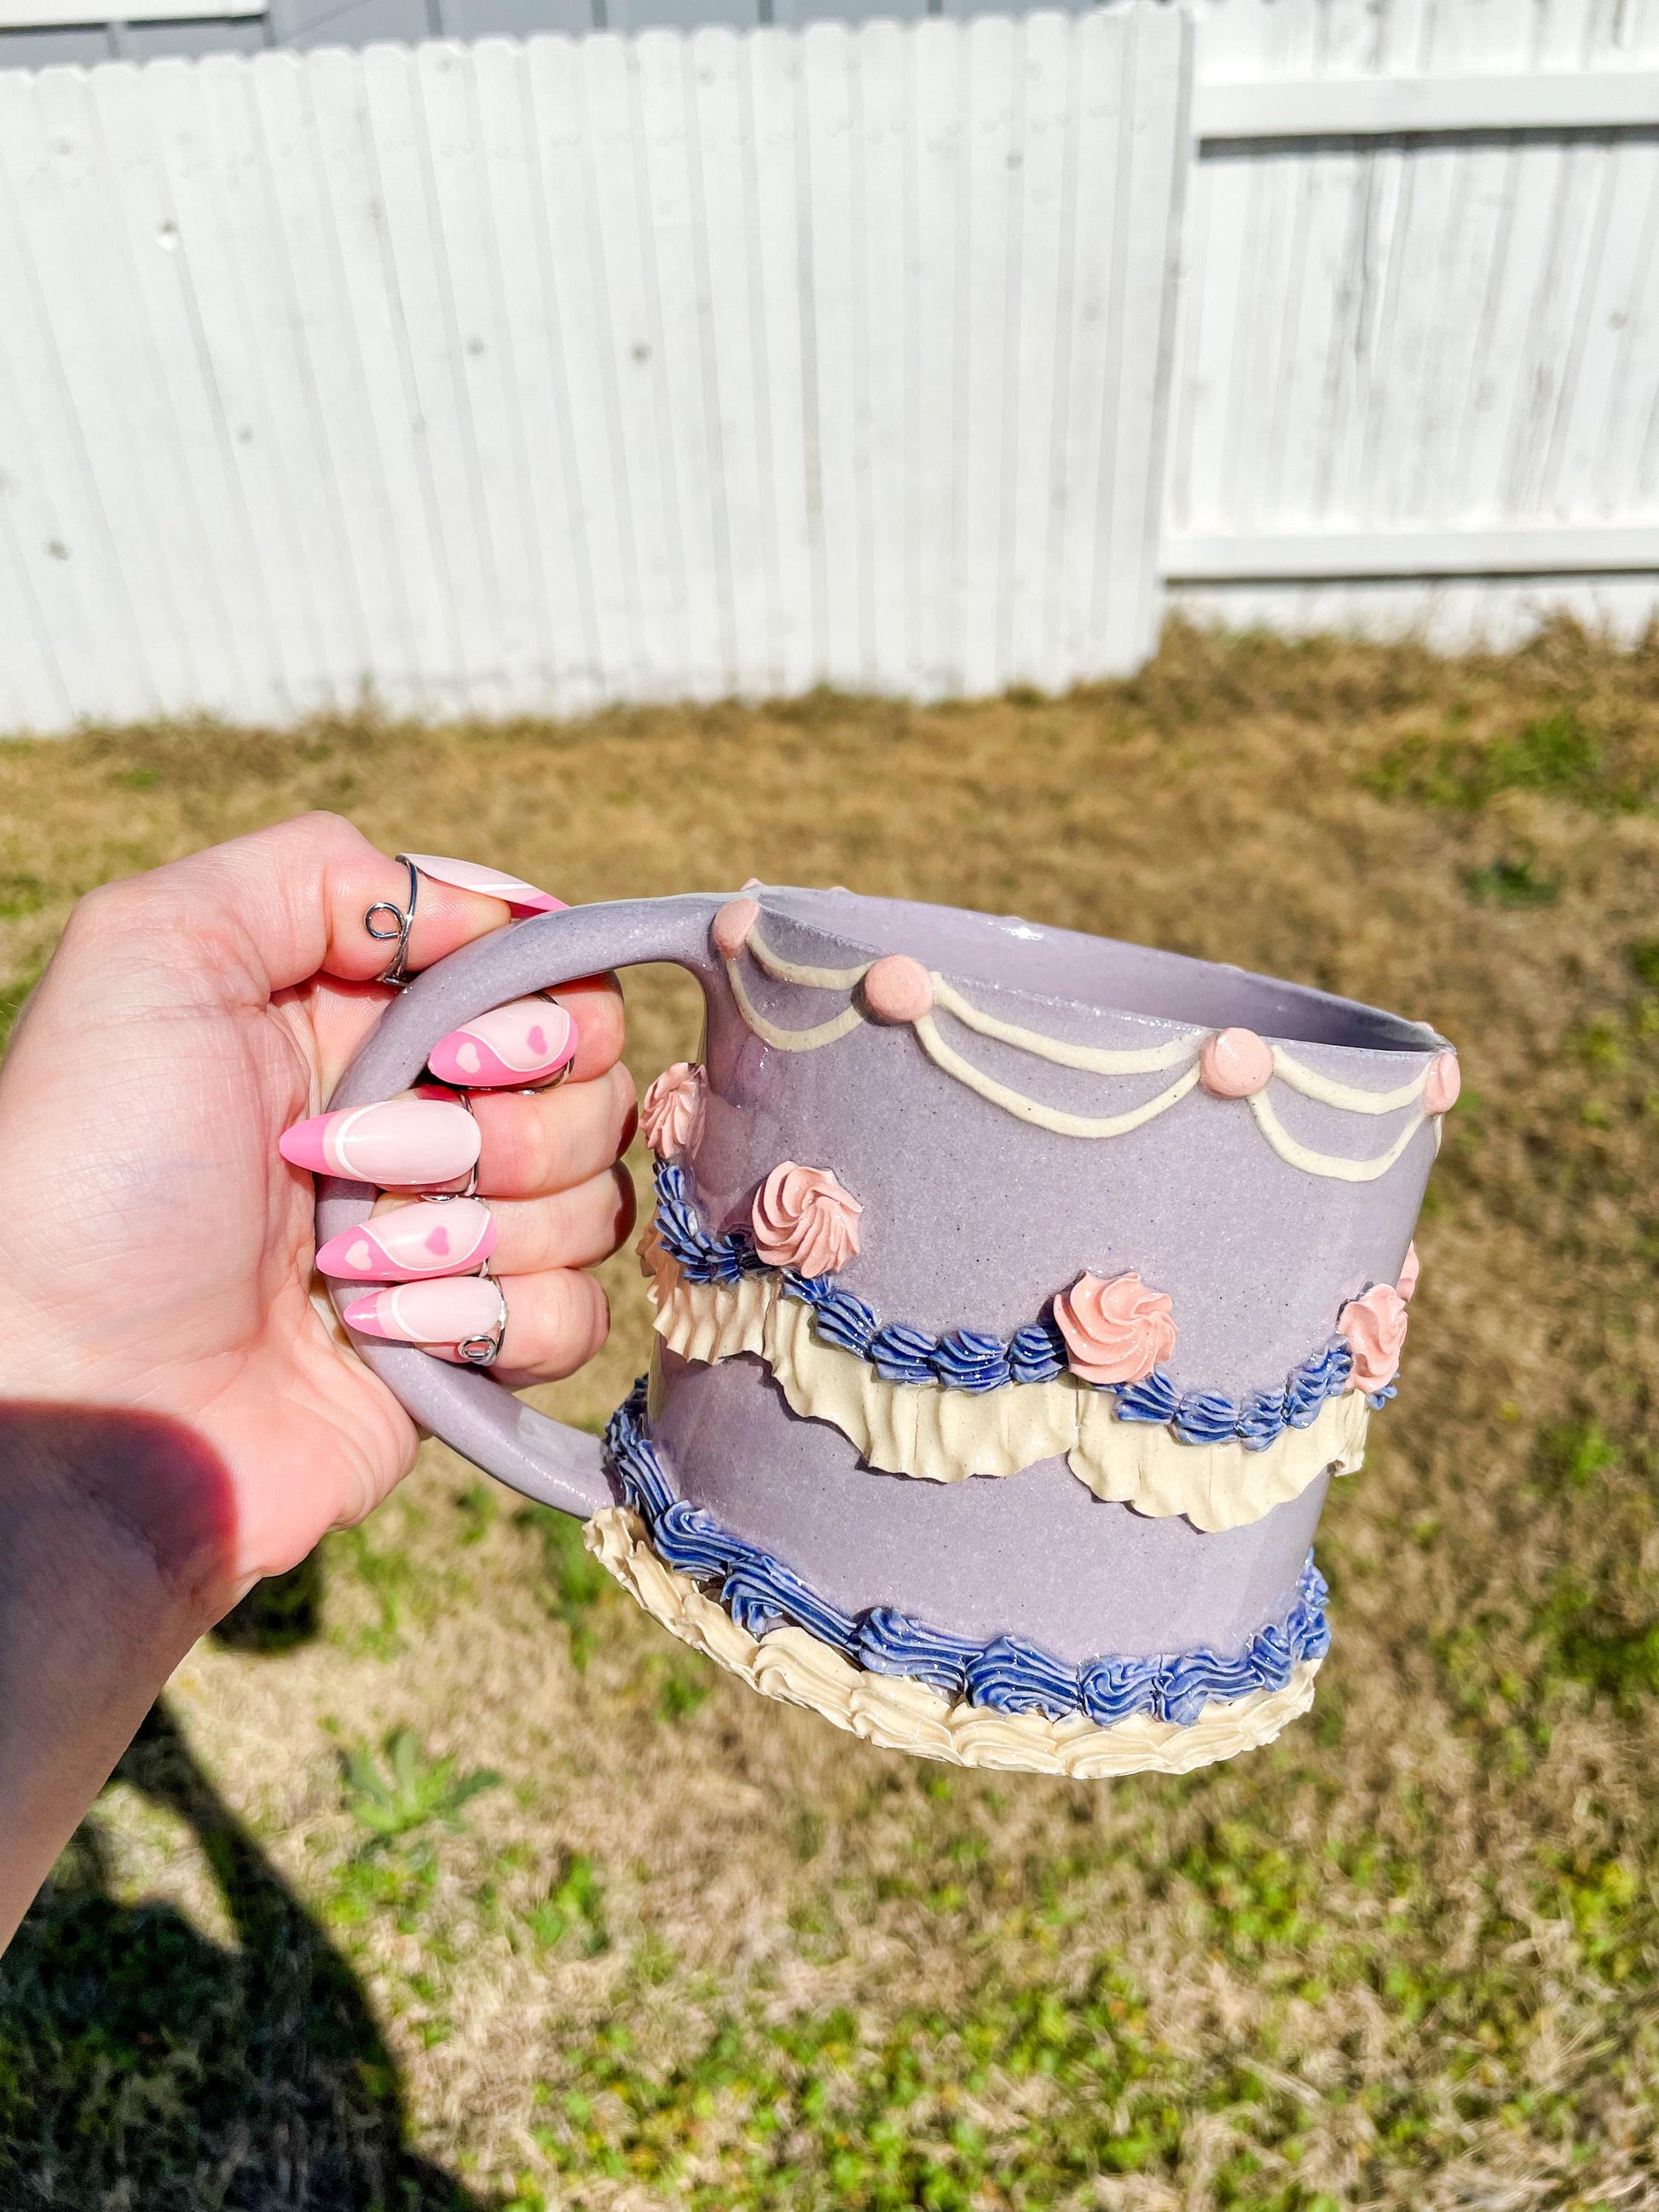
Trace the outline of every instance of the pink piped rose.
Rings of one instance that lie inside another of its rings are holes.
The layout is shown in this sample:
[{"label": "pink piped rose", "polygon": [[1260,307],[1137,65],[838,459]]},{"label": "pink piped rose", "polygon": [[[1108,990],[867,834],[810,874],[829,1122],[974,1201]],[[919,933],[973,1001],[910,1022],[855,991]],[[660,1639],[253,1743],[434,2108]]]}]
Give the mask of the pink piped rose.
[{"label": "pink piped rose", "polygon": [[817,1277],[837,1272],[859,1253],[861,1206],[831,1171],[786,1161],[771,1170],[754,1200],[751,1216],[752,1234],[758,1255],[769,1265],[790,1268],[805,1277]]},{"label": "pink piped rose", "polygon": [[1420,1262],[1413,1240],[1410,1244],[1396,1285],[1400,1297],[1409,1304],[1420,1278]]},{"label": "pink piped rose", "polygon": [[1407,1331],[1408,1316],[1406,1298],[1392,1285],[1377,1284],[1359,1298],[1348,1302],[1339,1313],[1337,1327],[1353,1354],[1349,1388],[1373,1393],[1390,1382],[1397,1372]]},{"label": "pink piped rose", "polygon": [[1170,1297],[1146,1285],[1133,1271],[1105,1280],[1086,1272],[1068,1290],[1059,1294],[1054,1301],[1054,1316],[1067,1346],[1069,1367],[1082,1379],[1097,1384],[1127,1384],[1142,1380],[1172,1353],[1176,1334]]},{"label": "pink piped rose", "polygon": [[694,1150],[701,1135],[706,1107],[707,1078],[702,1066],[682,1061],[668,1066],[649,1085],[641,1105],[641,1128],[647,1144],[660,1158],[672,1161],[684,1157]]}]

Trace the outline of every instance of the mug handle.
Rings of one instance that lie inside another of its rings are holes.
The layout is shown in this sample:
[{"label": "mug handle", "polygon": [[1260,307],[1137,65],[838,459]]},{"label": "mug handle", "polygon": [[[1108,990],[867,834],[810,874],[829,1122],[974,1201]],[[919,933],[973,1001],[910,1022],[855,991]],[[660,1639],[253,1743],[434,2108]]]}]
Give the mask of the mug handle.
[{"label": "mug handle", "polygon": [[[387,1008],[334,1090],[331,1109],[375,1103],[406,1090],[419,1079],[431,1051],[447,1032],[503,1003],[586,976],[641,963],[672,963],[688,969],[707,992],[720,969],[709,945],[709,924],[731,895],[702,894],[573,907],[514,923],[455,952],[423,972]],[[534,1500],[585,1519],[617,1501],[606,1474],[600,1439],[533,1410],[489,1376],[430,1357],[416,1346],[354,1338],[356,1351],[417,1423],[502,1483]],[[364,1183],[325,1176],[318,1179],[318,1243],[367,1219],[380,1194]],[[361,1291],[359,1285],[330,1285],[337,1312]]]}]

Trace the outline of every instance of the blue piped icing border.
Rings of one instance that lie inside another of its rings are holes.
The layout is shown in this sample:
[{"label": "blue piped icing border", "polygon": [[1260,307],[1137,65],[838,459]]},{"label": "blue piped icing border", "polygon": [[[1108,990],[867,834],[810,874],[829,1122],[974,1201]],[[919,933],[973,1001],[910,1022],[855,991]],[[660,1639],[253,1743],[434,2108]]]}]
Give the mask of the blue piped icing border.
[{"label": "blue piped icing border", "polygon": [[1210,1702],[1286,1687],[1298,1662],[1322,1658],[1330,1641],[1326,1613],[1327,1586],[1309,1553],[1285,1625],[1261,1629],[1236,1658],[1222,1658],[1206,1650],[1175,1656],[1095,1659],[1081,1668],[1066,1665],[1034,1644],[1006,1635],[984,1644],[945,1634],[887,1607],[853,1616],[830,1603],[781,1561],[726,1528],[713,1516],[678,1497],[647,1431],[645,1382],[640,1381],[605,1431],[607,1454],[629,1506],[639,1515],[663,1564],[702,1584],[719,1584],[718,1597],[738,1625],[757,1638],[786,1623],[799,1626],[866,1670],[918,1679],[944,1695],[1008,1714],[1041,1712],[1055,1720],[1081,1712],[1103,1727],[1138,1714],[1187,1726],[1195,1722]]},{"label": "blue piped icing border", "polygon": [[[732,1285],[746,1276],[777,1273],[784,1293],[811,1307],[817,1334],[827,1342],[872,1364],[883,1378],[895,1383],[938,1382],[971,1392],[1053,1380],[1067,1371],[1065,1341],[1050,1312],[1020,1328],[1009,1340],[963,1328],[936,1337],[900,1323],[881,1324],[866,1304],[827,1279],[773,1268],[759,1257],[745,1230],[733,1229],[715,1238],[702,1224],[688,1176],[679,1165],[659,1161],[655,1171],[658,1234],[688,1282]],[[1297,1367],[1279,1389],[1259,1389],[1239,1398],[1218,1390],[1178,1391],[1163,1367],[1133,1385],[1110,1386],[1120,1419],[1167,1426],[1182,1443],[1202,1445],[1238,1442],[1249,1450],[1266,1450],[1285,1430],[1311,1426],[1325,1401],[1347,1389],[1353,1361],[1346,1342],[1336,1337]],[[1392,1382],[1367,1398],[1375,1409],[1396,1395]]]}]

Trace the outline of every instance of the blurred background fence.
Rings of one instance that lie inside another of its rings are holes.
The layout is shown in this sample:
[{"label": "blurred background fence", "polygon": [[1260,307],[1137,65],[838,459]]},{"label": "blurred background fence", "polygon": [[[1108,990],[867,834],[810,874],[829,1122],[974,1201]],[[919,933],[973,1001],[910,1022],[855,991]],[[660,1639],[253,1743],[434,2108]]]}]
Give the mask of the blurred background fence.
[{"label": "blurred background fence", "polygon": [[[1170,602],[1228,619],[1508,638],[1554,605],[1632,630],[1659,587],[1659,0],[1262,0],[738,30],[731,0],[664,0],[682,29],[568,37],[570,0],[409,0],[339,9],[70,24],[88,0],[0,0],[0,729],[196,710],[274,720],[368,696],[415,714],[574,711],[610,700],[795,692],[817,683],[922,696],[1067,684],[1133,667]],[[506,27],[537,35],[354,48],[353,39]],[[165,58],[63,67],[111,51]]]},{"label": "blurred background fence", "polygon": [[394,708],[481,713],[585,708],[606,699],[797,691],[819,682],[927,695],[1057,681],[1133,663],[1150,642],[1177,191],[1185,160],[1186,25],[1171,11],[918,25],[423,46],[0,76],[0,154],[9,189],[0,244],[0,415],[10,526],[6,721],[55,727],[80,710],[122,716],[200,702],[261,719],[374,690]]},{"label": "blurred background fence", "polygon": [[1510,640],[1552,604],[1628,633],[1646,624],[1659,582],[1659,7],[1638,0],[1217,0],[1203,14],[1163,556],[1164,574],[1188,605],[1231,621],[1389,630],[1419,624],[1445,644]]}]

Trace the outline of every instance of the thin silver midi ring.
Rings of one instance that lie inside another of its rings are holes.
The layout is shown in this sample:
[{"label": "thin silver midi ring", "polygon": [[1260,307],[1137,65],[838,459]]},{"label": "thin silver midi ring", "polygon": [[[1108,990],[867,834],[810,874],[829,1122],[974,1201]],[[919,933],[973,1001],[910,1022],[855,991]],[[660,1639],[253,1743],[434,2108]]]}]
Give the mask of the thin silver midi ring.
[{"label": "thin silver midi ring", "polygon": [[479,1271],[495,1288],[499,1303],[499,1316],[494,1330],[488,1334],[472,1336],[458,1343],[456,1348],[459,1357],[467,1364],[480,1367],[490,1367],[499,1359],[508,1318],[507,1301],[499,1282],[490,1274],[487,1264]]},{"label": "thin silver midi ring", "polygon": [[[415,863],[406,855],[400,854],[395,857],[404,866],[408,875],[407,908],[400,908],[391,898],[376,901],[365,911],[364,926],[368,933],[377,942],[396,945],[386,969],[374,980],[401,990],[408,986],[407,961],[410,939],[416,908],[419,877]],[[376,927],[376,916],[390,917],[392,927]]]}]

